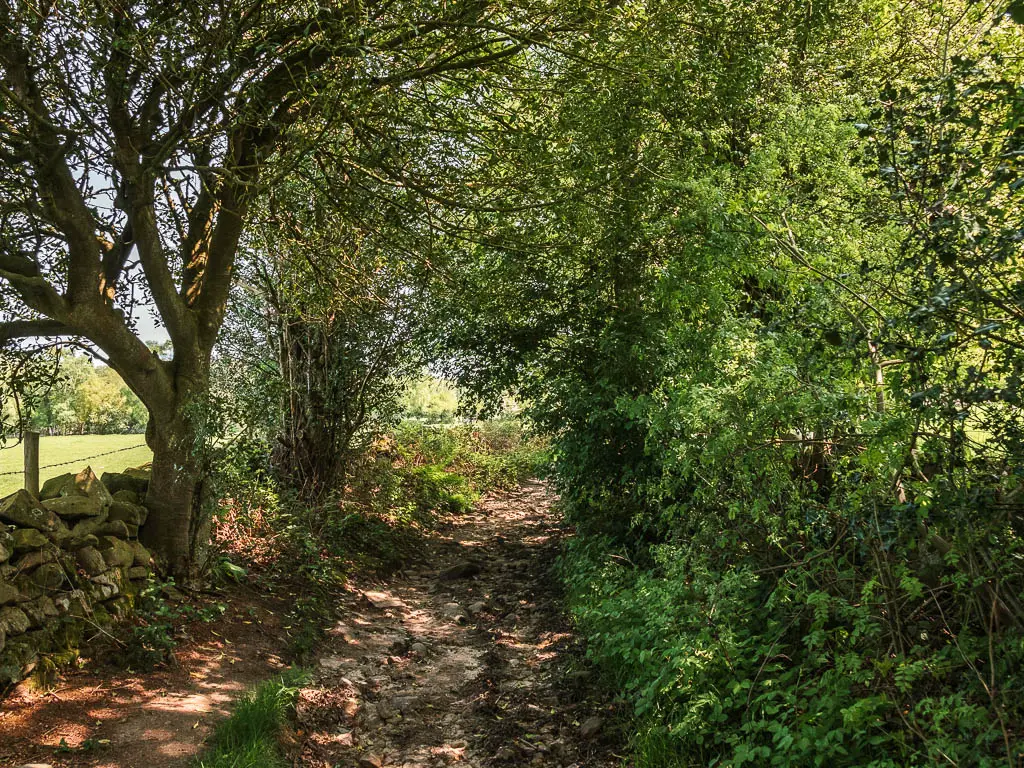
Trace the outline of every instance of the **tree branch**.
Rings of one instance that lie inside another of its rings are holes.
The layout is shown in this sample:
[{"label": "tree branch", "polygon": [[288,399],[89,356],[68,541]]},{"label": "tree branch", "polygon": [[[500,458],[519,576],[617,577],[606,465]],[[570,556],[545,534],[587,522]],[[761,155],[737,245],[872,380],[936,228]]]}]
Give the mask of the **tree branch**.
[{"label": "tree branch", "polygon": [[371,82],[373,86],[377,88],[404,83],[416,80],[422,80],[438,74],[481,67],[515,55],[527,47],[527,43],[516,43],[499,49],[488,54],[466,59],[459,58],[460,54],[455,54],[434,65],[416,68],[385,77],[374,78]]},{"label": "tree branch", "polygon": [[76,335],[72,330],[59,321],[47,319],[37,320],[19,320],[0,323],[0,344],[16,339],[37,337],[64,336]]},{"label": "tree branch", "polygon": [[[67,244],[69,261],[67,294],[71,303],[86,302],[98,296],[100,264],[100,255],[94,218],[85,203],[67,163],[67,154],[76,136],[57,125],[49,113],[40,88],[35,79],[25,41],[11,34],[4,34],[0,40],[0,59],[6,76],[8,93],[23,112],[28,122],[28,137],[32,152],[32,161],[46,216],[62,233]],[[9,8],[0,6],[0,20],[11,29]]]}]

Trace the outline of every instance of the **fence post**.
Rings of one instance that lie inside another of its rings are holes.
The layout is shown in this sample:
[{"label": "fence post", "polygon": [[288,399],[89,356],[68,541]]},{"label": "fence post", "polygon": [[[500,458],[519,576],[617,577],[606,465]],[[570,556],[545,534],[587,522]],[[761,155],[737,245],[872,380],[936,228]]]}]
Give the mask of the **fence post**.
[{"label": "fence post", "polygon": [[29,493],[38,498],[40,489],[39,482],[39,443],[40,433],[33,431],[24,431],[24,487]]}]

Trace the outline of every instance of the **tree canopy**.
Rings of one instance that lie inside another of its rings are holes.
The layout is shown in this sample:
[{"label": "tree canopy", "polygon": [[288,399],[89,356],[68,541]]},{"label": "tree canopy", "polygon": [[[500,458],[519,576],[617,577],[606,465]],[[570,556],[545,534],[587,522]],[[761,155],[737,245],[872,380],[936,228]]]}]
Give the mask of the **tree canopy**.
[{"label": "tree canopy", "polygon": [[[375,126],[390,127],[396,104],[415,103],[425,95],[416,84],[452,81],[467,89],[546,33],[554,9],[471,2],[437,7],[415,3],[372,6],[301,4],[243,0],[181,7],[148,3],[3,3],[0,24],[2,190],[0,276],[4,286],[0,339],[70,335],[94,344],[150,411],[149,443],[154,450],[153,515],[148,541],[186,573],[199,512],[193,508],[203,469],[196,456],[203,431],[201,411],[208,393],[210,357],[225,315],[238,249],[258,192],[316,147],[324,130],[338,131],[356,141],[369,140]],[[172,360],[157,359],[134,330],[133,312],[140,301],[154,307],[173,344]],[[365,171],[370,175],[388,170],[386,142]]]}]

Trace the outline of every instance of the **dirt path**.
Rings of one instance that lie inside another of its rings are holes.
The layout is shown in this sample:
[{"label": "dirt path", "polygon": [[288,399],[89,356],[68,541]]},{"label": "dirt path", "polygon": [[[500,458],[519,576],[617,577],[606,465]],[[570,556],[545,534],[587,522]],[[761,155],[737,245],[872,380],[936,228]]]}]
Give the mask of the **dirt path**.
[{"label": "dirt path", "polygon": [[607,707],[587,697],[593,682],[578,663],[579,651],[562,614],[559,590],[551,570],[564,532],[550,513],[550,498],[543,484],[534,482],[515,492],[486,498],[474,513],[455,519],[449,530],[428,542],[427,566],[410,570],[379,587],[354,590],[345,596],[341,616],[321,657],[316,683],[302,693],[298,708],[299,765],[320,768],[339,766],[422,768],[456,765],[471,768],[497,766],[599,767],[621,765]]},{"label": "dirt path", "polygon": [[[299,697],[296,728],[286,733],[283,746],[293,755],[295,767],[404,768],[538,766],[553,768],[599,768],[623,765],[607,704],[592,698],[593,682],[580,663],[580,650],[563,616],[560,591],[552,569],[564,531],[550,511],[551,499],[544,485],[533,481],[514,492],[486,497],[473,513],[453,518],[425,543],[422,562],[382,584],[354,581],[339,598],[341,620],[329,633],[311,683]],[[191,626],[192,638],[179,649],[175,667],[151,674],[131,674],[100,667],[69,673],[52,694],[34,693],[25,684],[0,705],[0,768],[36,763],[62,768],[186,768],[238,693],[282,668],[287,600],[252,594],[230,595],[228,614],[215,624]]]},{"label": "dirt path", "polygon": [[82,670],[66,672],[53,692],[39,692],[26,681],[0,703],[0,768],[10,768],[28,763],[63,768],[176,768],[189,765],[218,720],[226,716],[239,693],[286,667],[280,657],[284,647],[282,623],[287,601],[240,588],[222,597],[229,607],[226,614],[215,623],[196,622],[186,626],[172,666],[147,673],[134,673],[94,659]]}]

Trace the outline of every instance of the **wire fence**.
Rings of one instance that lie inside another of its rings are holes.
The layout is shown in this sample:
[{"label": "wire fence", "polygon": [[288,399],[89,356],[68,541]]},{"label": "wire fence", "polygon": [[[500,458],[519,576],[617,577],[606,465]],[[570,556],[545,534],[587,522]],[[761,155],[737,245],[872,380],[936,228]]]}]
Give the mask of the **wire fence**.
[{"label": "wire fence", "polygon": [[[136,450],[147,446],[144,442],[137,445],[126,447],[104,452],[98,454],[50,464],[39,467],[39,471],[90,461],[94,459],[129,451]],[[24,474],[24,469],[20,469],[14,471],[0,472],[0,477],[19,475]]]}]

